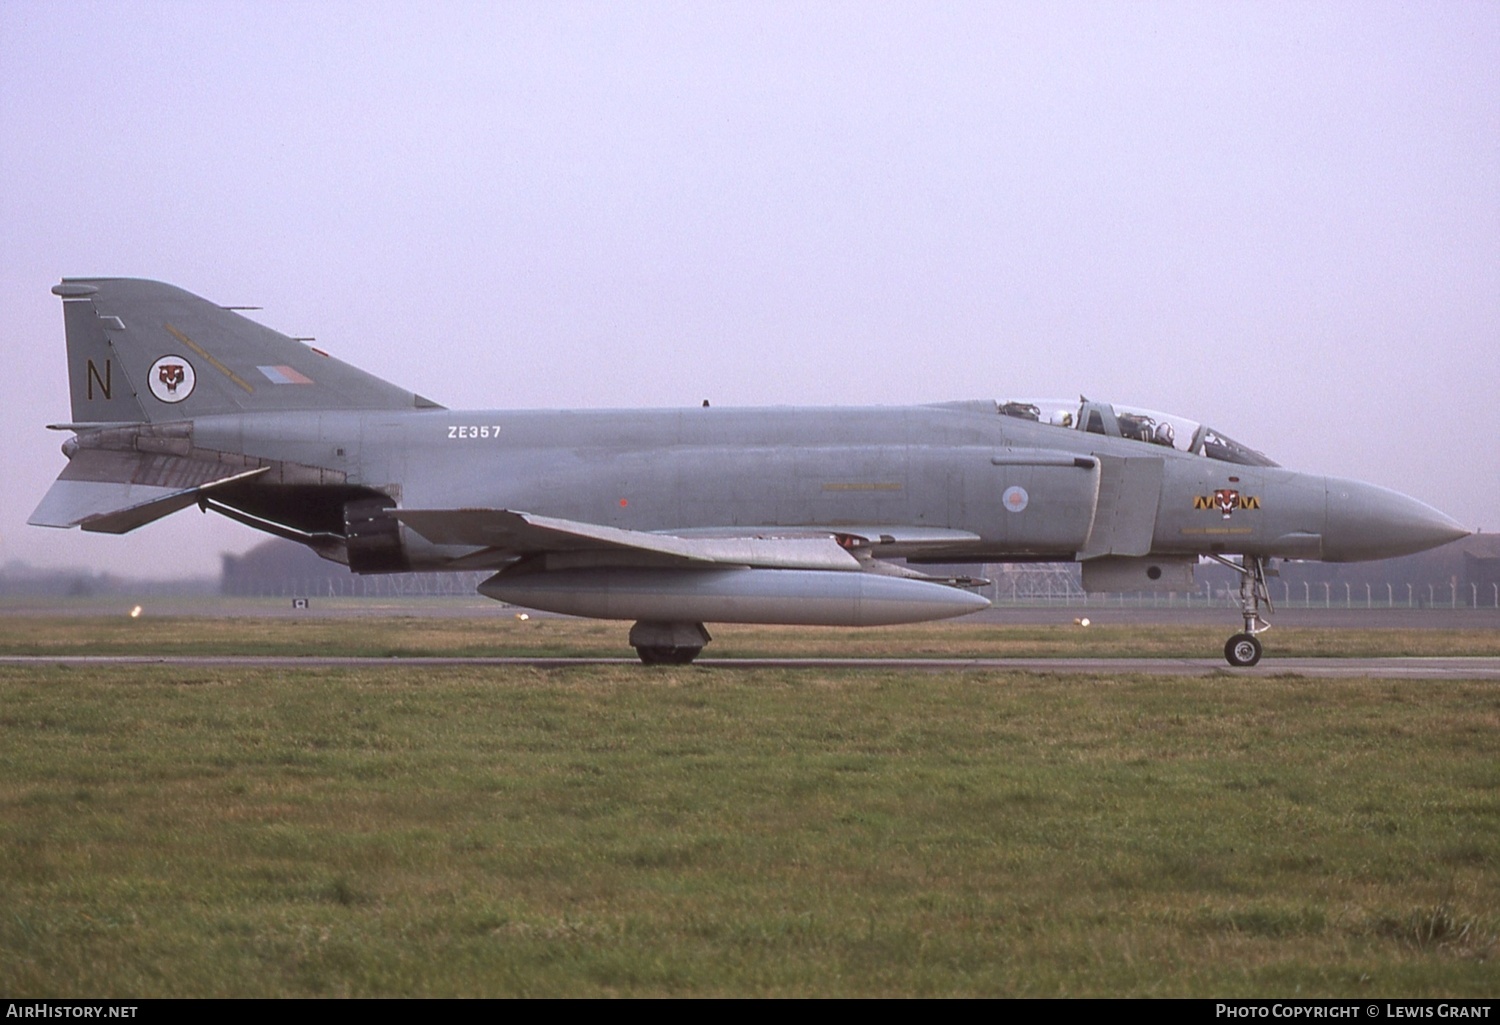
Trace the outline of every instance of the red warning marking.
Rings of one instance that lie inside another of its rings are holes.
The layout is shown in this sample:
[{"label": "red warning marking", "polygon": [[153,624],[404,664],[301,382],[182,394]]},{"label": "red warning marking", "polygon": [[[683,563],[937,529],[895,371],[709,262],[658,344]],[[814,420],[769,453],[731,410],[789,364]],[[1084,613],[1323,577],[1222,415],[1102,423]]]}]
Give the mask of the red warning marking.
[{"label": "red warning marking", "polygon": [[624,498],[620,498],[619,503],[620,507],[628,507],[628,499]]}]

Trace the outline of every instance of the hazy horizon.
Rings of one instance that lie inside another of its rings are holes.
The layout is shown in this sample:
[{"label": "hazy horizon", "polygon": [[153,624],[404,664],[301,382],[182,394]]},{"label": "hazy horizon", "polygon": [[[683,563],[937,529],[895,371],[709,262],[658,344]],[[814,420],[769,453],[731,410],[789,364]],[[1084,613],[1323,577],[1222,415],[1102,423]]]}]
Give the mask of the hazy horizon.
[{"label": "hazy horizon", "polygon": [[0,310],[11,372],[0,378],[6,435],[0,503],[0,560],[160,577],[216,573],[221,552],[244,552],[266,536],[191,509],[121,538],[24,525],[64,461],[49,423],[69,418],[60,301],[47,290],[62,276],[135,276],[169,281],[222,304],[264,306],[254,318],[448,406],[477,408],[908,404],[956,399],[1086,395],[1201,419],[1294,469],[1360,478],[1410,494],[1487,533],[1500,524],[1500,7],[1493,4],[687,4],[101,3],[84,6],[8,0],[0,9]]}]

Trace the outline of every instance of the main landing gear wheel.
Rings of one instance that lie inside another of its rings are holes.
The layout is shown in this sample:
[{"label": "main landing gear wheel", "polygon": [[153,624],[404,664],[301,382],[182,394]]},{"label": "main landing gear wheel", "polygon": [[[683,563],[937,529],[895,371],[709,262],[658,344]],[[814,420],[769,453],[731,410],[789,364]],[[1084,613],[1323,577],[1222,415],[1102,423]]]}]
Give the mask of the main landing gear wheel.
[{"label": "main landing gear wheel", "polygon": [[1226,660],[1232,666],[1247,667],[1256,665],[1262,656],[1262,644],[1253,634],[1240,633],[1232,636],[1226,643],[1224,650]]},{"label": "main landing gear wheel", "polygon": [[639,621],[630,629],[629,642],[635,649],[642,663],[648,665],[689,665],[697,658],[711,638],[703,624],[665,621]]},{"label": "main landing gear wheel", "polygon": [[635,647],[642,664],[650,665],[687,665],[692,663],[702,651],[702,647],[644,646]]}]

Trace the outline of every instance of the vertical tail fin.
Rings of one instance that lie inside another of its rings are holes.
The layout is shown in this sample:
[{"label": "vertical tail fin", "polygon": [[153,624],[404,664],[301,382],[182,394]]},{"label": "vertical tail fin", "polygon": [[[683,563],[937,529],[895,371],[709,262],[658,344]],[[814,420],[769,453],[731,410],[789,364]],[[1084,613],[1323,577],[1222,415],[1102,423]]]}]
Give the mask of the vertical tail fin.
[{"label": "vertical tail fin", "polygon": [[147,280],[104,278],[63,279],[52,291],[63,299],[73,419],[74,424],[158,422],[237,412],[324,409],[391,409],[438,408],[436,404],[174,286]]}]

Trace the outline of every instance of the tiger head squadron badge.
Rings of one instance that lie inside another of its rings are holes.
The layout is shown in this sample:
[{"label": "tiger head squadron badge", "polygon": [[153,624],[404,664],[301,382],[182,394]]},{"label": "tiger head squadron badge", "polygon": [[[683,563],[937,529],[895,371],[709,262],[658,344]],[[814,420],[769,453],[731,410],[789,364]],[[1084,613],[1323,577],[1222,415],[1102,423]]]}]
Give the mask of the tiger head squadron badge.
[{"label": "tiger head squadron badge", "polygon": [[195,375],[192,365],[181,356],[169,355],[158,359],[152,366],[148,375],[148,383],[151,393],[159,400],[166,403],[177,403],[186,399],[193,391],[195,384]]},{"label": "tiger head squadron badge", "polygon": [[1240,497],[1238,490],[1228,489],[1217,489],[1213,494],[1215,507],[1222,513],[1223,518],[1228,519],[1239,505]]}]

